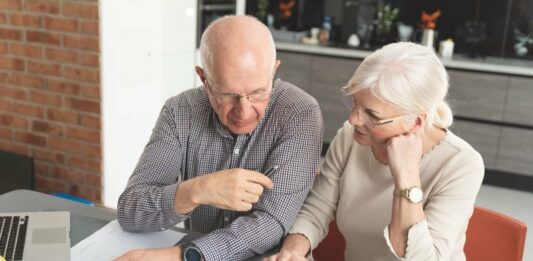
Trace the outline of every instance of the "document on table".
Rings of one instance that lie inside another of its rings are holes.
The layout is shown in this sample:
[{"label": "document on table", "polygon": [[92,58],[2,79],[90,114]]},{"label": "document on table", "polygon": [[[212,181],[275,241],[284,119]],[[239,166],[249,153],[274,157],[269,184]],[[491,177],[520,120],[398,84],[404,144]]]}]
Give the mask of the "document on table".
[{"label": "document on table", "polygon": [[169,247],[173,246],[181,240],[186,234],[171,230],[167,230],[158,232],[142,233],[135,233],[125,232],[120,226],[117,220],[114,220],[90,236],[81,241],[71,248],[71,260],[74,261],[112,260],[120,256],[130,250],[139,249],[156,248]]}]

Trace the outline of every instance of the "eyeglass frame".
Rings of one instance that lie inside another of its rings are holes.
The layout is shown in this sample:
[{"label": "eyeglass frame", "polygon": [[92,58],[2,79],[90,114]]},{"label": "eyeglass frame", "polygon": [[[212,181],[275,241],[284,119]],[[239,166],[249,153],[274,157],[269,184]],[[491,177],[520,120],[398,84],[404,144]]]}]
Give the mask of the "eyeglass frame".
[{"label": "eyeglass frame", "polygon": [[[245,95],[243,95],[232,93],[221,93],[214,90],[213,90],[212,86],[209,82],[209,78],[208,78],[207,74],[204,74],[205,78],[204,83],[204,85],[217,101],[218,102],[222,104],[235,104],[241,100],[241,98],[245,98],[251,103],[256,103],[263,102],[271,98],[272,93],[273,95],[274,82],[273,80],[272,86],[270,91],[262,90],[257,90]],[[267,96],[266,98],[262,100],[256,100],[254,101],[250,100],[250,95],[256,94],[260,92],[266,92],[264,93],[268,95]],[[220,101],[219,97],[231,97],[233,98],[232,102],[225,103]],[[222,96],[225,95],[227,96]]]},{"label": "eyeglass frame", "polygon": [[[371,121],[373,125],[374,126],[369,126],[365,124],[367,127],[374,128],[391,123],[403,117],[411,115],[412,114],[404,114],[397,116],[392,117],[383,119],[375,119],[376,117],[365,112],[367,119]],[[341,89],[340,94],[343,101],[343,103],[350,111],[350,115],[352,114],[355,109],[355,104],[353,100],[353,98],[348,98],[352,96],[345,90],[347,86],[343,86]],[[357,115],[360,119],[363,112],[361,110],[357,110]]]}]

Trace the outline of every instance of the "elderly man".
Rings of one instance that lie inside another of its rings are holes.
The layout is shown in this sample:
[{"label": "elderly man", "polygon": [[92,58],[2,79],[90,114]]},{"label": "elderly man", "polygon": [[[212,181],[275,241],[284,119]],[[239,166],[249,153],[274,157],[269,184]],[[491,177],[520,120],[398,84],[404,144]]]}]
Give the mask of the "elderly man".
[{"label": "elderly man", "polygon": [[[322,118],[318,104],[313,98],[293,85],[273,78],[279,65],[272,36],[265,26],[254,18],[245,16],[226,16],[212,23],[203,34],[200,46],[203,68],[196,66],[196,72],[203,83],[202,87],[186,91],[168,100],[163,108],[152,135],[128,184],[119,201],[117,218],[124,230],[140,232],[156,231],[174,227],[178,222],[186,221],[186,228],[206,234],[192,243],[164,249],[132,251],[122,256],[121,260],[159,260],[164,259],[183,260],[241,260],[264,253],[278,245],[291,226],[312,184],[318,165],[322,141]],[[277,165],[277,172],[267,177],[263,173]]]}]

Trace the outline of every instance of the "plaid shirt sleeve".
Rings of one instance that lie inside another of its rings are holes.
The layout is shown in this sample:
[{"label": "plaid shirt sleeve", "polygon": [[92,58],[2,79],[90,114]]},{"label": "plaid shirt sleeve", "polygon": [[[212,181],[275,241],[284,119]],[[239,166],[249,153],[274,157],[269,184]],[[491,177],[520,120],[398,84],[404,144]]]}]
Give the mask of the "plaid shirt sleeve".
[{"label": "plaid shirt sleeve", "polygon": [[[181,160],[183,151],[175,125],[172,108],[167,101],[162,110],[149,140],[124,192],[120,195],[118,206],[118,221],[122,228],[127,231],[141,232],[156,231],[167,229],[188,218],[188,215],[179,215],[174,210],[174,200],[181,173]],[[187,113],[180,113],[181,116]]]},{"label": "plaid shirt sleeve", "polygon": [[235,219],[229,226],[216,230],[194,241],[196,245],[202,252],[206,260],[243,260],[254,255],[264,254],[274,246],[278,245],[287,233],[295,219],[312,185],[318,166],[322,143],[323,130],[321,112],[316,102],[314,106],[283,120],[283,133],[271,150],[267,159],[267,166],[280,165],[279,171],[272,176],[274,188],[270,190],[265,190],[259,201],[248,214]]}]

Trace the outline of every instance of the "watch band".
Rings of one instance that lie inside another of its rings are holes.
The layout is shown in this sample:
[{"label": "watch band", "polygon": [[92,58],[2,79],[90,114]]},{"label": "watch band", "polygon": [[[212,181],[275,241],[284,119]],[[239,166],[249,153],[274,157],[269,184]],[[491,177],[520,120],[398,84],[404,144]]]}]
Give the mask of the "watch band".
[{"label": "watch band", "polygon": [[394,196],[399,196],[403,197],[407,199],[412,203],[416,204],[421,202],[423,198],[423,192],[420,187],[415,186],[405,189],[396,189],[392,192]]}]

